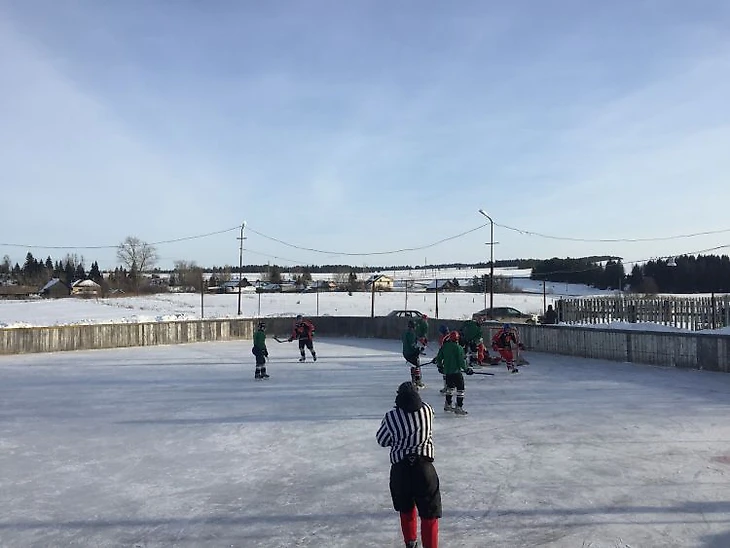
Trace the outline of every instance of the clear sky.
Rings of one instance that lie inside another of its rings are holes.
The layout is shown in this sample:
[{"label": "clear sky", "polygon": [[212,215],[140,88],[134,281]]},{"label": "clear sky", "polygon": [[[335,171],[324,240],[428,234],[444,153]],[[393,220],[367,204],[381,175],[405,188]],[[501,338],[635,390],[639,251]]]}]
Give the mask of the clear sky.
[{"label": "clear sky", "polygon": [[[181,259],[207,266],[238,265],[240,224],[248,221],[244,263],[345,263],[373,265],[473,262],[489,259],[489,226],[419,251],[382,255],[342,255],[421,247],[472,230],[487,222],[476,210],[483,207],[495,221],[495,259],[612,254],[631,260],[689,252],[730,243],[730,3],[725,1],[621,0],[613,2],[558,1],[460,2],[313,1],[301,2],[190,1],[0,0],[0,254],[22,263],[26,253],[58,259],[72,252],[107,269],[117,264],[112,247],[131,235],[153,243],[229,230],[213,236],[157,245],[163,268]],[[553,236],[591,239],[650,238],[729,229],[709,236],[645,243],[589,243],[546,238],[507,230],[502,225]],[[285,246],[261,235],[301,247],[337,252],[324,254]]]}]

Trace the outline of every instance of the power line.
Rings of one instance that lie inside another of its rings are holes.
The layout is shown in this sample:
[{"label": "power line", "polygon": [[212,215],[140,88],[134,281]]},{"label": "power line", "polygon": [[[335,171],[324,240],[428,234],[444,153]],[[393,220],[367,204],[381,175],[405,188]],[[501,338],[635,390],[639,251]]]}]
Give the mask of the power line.
[{"label": "power line", "polygon": [[664,241],[690,238],[699,236],[712,235],[730,232],[730,228],[711,231],[706,231],[694,233],[660,237],[642,238],[602,238],[596,239],[556,236],[517,228],[501,224],[495,222],[494,225],[522,234],[556,240],[580,242],[601,243],[636,243],[641,242]]},{"label": "power line", "polygon": [[[479,230],[490,225],[486,222],[475,228],[420,246],[383,251],[355,252],[348,252],[325,250],[296,245],[263,233],[249,227],[249,231],[254,233],[264,238],[294,249],[328,255],[352,257],[357,256],[381,256],[428,249],[449,241],[457,239]],[[633,243],[676,240],[724,233],[730,232],[730,228],[717,230],[650,238],[600,238],[596,239],[558,236],[522,229],[499,223],[494,223],[494,225],[520,234],[539,237],[553,240],[595,243]],[[78,246],[60,246],[36,245],[0,242],[0,246],[30,249],[83,250],[117,249],[120,245]],[[240,224],[226,229],[190,236],[152,242],[148,245],[162,245],[205,238],[240,230]],[[272,255],[270,257],[291,262],[299,262],[289,259]],[[726,245],[694,253],[699,253],[727,247]],[[256,251],[255,253],[266,256],[267,255]]]},{"label": "power line", "polygon": [[[59,246],[37,245],[32,245],[12,243],[4,243],[0,242],[0,246],[13,247],[19,247],[29,249],[58,249],[62,250],[67,249],[76,249],[80,250],[89,249],[115,249],[119,248],[119,244],[115,245],[85,246]],[[154,242],[149,243],[148,245],[160,245],[204,238],[233,231],[240,229],[240,225],[234,227],[208,233]]]},{"label": "power line", "polygon": [[289,247],[300,250],[330,255],[355,256],[373,256],[386,255],[427,249],[448,241],[456,239],[478,230],[489,225],[483,224],[477,227],[455,235],[445,238],[432,243],[417,247],[396,249],[396,250],[373,252],[364,252],[356,253],[350,252],[330,251],[300,246],[286,242],[282,240],[275,238],[249,228],[250,231],[262,237]]}]

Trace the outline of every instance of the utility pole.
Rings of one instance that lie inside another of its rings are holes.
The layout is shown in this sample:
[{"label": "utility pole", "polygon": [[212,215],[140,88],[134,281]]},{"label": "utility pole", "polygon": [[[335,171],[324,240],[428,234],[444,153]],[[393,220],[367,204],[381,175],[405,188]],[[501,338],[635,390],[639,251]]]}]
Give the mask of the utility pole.
[{"label": "utility pole", "polygon": [[490,222],[490,308],[494,308],[494,302],[493,298],[494,294],[494,280],[493,282],[494,274],[494,224],[492,219],[483,209],[479,209],[479,213],[486,217]]},{"label": "utility pole", "polygon": [[238,310],[237,314],[240,316],[242,313],[241,309],[242,273],[242,262],[244,243],[245,238],[244,233],[246,222],[244,221],[241,226],[241,230],[239,240],[240,240],[239,253],[239,260],[238,283]]}]

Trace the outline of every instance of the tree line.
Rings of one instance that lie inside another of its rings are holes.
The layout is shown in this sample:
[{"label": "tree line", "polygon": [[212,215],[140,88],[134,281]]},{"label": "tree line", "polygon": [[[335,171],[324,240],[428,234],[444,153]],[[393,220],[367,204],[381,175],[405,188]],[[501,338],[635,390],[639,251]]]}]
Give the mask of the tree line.
[{"label": "tree line", "polygon": [[[519,259],[496,261],[494,267],[532,268],[531,279],[556,282],[582,284],[604,290],[617,289],[645,293],[723,293],[730,292],[730,258],[726,255],[682,255],[669,260],[658,259],[634,265],[628,276],[620,258],[611,256],[595,256],[579,258]],[[7,254],[0,265],[0,279],[10,280],[21,285],[42,286],[53,278],[59,278],[69,286],[76,280],[91,279],[106,289],[118,288],[127,291],[156,291],[162,284],[155,283],[162,273],[170,273],[169,279],[165,285],[189,287],[198,290],[205,284],[217,284],[230,280],[233,273],[238,273],[239,267],[227,266],[204,269],[192,261],[176,261],[173,270],[161,270],[156,267],[158,256],[155,247],[130,235],[117,247],[117,257],[121,265],[104,278],[95,260],[86,271],[84,258],[70,253],[63,260],[37,259],[29,251],[22,266],[17,263],[13,266]],[[491,264],[484,262],[475,264],[455,263],[412,267],[406,266],[373,267],[346,265],[307,265],[303,266],[247,265],[242,268],[243,272],[260,272],[262,280],[277,284],[282,282],[284,274],[290,275],[297,284],[306,285],[312,282],[312,273],[332,273],[336,284],[351,291],[363,290],[365,282],[357,277],[363,273],[394,270],[411,270],[449,268],[487,268]],[[489,275],[477,276],[460,287],[458,280],[453,280],[452,285],[466,291],[481,292],[490,289]],[[510,278],[494,276],[493,287],[494,292],[510,292],[512,288]],[[204,283],[204,272],[212,272],[211,279]]]},{"label": "tree line", "polygon": [[531,273],[531,279],[567,283],[583,284],[600,289],[617,289],[649,294],[660,293],[730,293],[730,258],[726,255],[683,255],[668,259],[657,259],[633,266],[630,274],[626,275],[623,264],[620,260],[610,259],[604,262],[599,262],[592,258],[554,258],[536,262]]}]

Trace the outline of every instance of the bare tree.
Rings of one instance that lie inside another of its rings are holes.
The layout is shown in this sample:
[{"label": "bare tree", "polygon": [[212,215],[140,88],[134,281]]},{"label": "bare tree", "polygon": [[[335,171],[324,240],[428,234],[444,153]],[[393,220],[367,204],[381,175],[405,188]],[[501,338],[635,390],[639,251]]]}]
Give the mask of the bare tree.
[{"label": "bare tree", "polygon": [[131,271],[135,270],[140,273],[144,272],[145,270],[153,268],[158,259],[156,249],[150,245],[136,237],[129,236],[117,247],[117,257],[125,267]]},{"label": "bare tree", "polygon": [[174,270],[179,286],[188,287],[199,289],[200,287],[200,280],[202,279],[203,271],[194,261],[189,261],[179,260],[174,262]]}]

